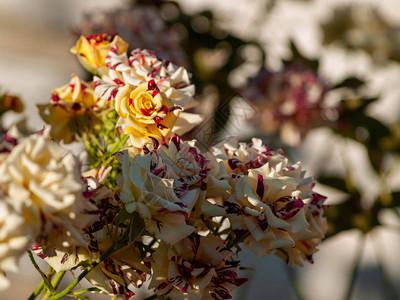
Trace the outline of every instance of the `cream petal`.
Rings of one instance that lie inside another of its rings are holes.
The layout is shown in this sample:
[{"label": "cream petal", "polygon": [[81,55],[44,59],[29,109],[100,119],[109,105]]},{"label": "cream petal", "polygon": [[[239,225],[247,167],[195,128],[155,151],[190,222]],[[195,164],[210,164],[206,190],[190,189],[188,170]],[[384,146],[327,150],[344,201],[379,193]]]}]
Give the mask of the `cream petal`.
[{"label": "cream petal", "polygon": [[204,121],[204,117],[202,115],[184,112],[180,112],[179,117],[176,121],[173,127],[172,131],[178,135],[182,135],[188,132],[197,126]]},{"label": "cream petal", "polygon": [[289,228],[290,226],[291,225],[287,222],[275,216],[269,206],[267,206],[265,210],[265,212],[269,226],[270,226],[273,228]]},{"label": "cream petal", "polygon": [[245,241],[245,245],[256,255],[260,257],[264,257],[266,254],[270,252],[269,247],[269,240],[260,240],[259,242],[254,239],[255,238],[247,237]]},{"label": "cream petal", "polygon": [[199,198],[200,193],[200,189],[192,189],[194,190],[190,190],[185,194],[184,194],[180,200],[180,202],[181,202],[186,206],[184,210],[185,210],[189,215],[192,210],[196,202]]},{"label": "cream petal", "polygon": [[210,269],[206,274],[201,277],[195,278],[195,279],[191,281],[191,283],[196,290],[203,290],[210,282],[214,275],[215,277],[216,273],[214,269]]},{"label": "cream petal", "polygon": [[283,248],[287,247],[291,247],[295,244],[293,240],[288,233],[280,230],[275,230],[276,238],[270,241],[269,245],[270,249]]},{"label": "cream petal", "polygon": [[159,229],[154,221],[148,227],[146,226],[147,229],[155,234],[157,238],[159,238],[165,242],[173,244],[186,237],[195,231],[195,227],[185,224],[185,220],[184,216],[174,213],[169,213],[165,214],[154,216],[162,225]]},{"label": "cream petal", "polygon": [[295,233],[299,232],[305,229],[309,226],[309,224],[305,218],[304,207],[300,209],[298,213],[288,220],[288,221],[290,224],[290,229],[289,227],[290,232]]},{"label": "cream petal", "polygon": [[5,275],[5,274],[2,273],[2,270],[0,270],[0,290],[4,290],[9,288],[10,286],[10,282]]},{"label": "cream petal", "polygon": [[265,232],[261,230],[258,223],[256,218],[243,218],[244,222],[249,230],[251,234],[257,242],[268,239],[275,239],[276,237],[273,231],[269,230],[265,231]]},{"label": "cream petal", "polygon": [[245,183],[244,184],[244,196],[246,196],[247,200],[255,207],[261,207],[266,206],[260,201],[259,197],[254,194],[253,190],[249,184]]},{"label": "cream petal", "polygon": [[209,216],[225,216],[226,214],[226,212],[224,208],[217,205],[213,204],[208,201],[204,199],[203,201],[203,199],[198,201],[200,201],[199,207],[201,208],[201,212],[206,215]]}]

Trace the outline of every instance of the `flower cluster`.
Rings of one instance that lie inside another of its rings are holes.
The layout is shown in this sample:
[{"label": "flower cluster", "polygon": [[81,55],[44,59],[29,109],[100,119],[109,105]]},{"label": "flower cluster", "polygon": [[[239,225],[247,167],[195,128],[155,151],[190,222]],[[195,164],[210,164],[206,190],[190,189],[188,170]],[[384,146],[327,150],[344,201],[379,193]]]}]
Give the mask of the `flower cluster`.
[{"label": "flower cluster", "polygon": [[[201,116],[188,113],[183,111],[192,107],[198,103],[193,99],[194,93],[194,87],[190,81],[190,74],[182,67],[176,66],[168,61],[161,60],[151,51],[139,48],[132,51],[129,58],[127,52],[128,44],[118,36],[108,36],[104,33],[86,37],[82,36],[76,45],[70,50],[76,54],[84,67],[95,75],[92,83],[84,83],[74,75],[70,84],[54,91],[52,103],[48,105],[39,106],[42,116],[46,122],[56,127],[55,131],[63,135],[63,131],[70,130],[75,136],[89,131],[84,127],[92,127],[96,117],[100,118],[105,109],[112,108],[117,112],[118,121],[114,126],[120,127],[124,133],[129,135],[129,140],[126,146],[134,153],[140,153],[144,147],[155,150],[172,132],[180,135],[190,130],[202,120]],[[61,139],[60,135],[54,134],[56,138]],[[80,132],[71,129],[80,128]],[[80,125],[85,122],[85,126]]]},{"label": "flower cluster", "polygon": [[312,262],[312,254],[316,251],[316,247],[324,236],[327,229],[326,220],[323,216],[326,207],[323,203],[326,198],[312,191],[314,184],[312,177],[306,177],[300,163],[290,165],[283,153],[275,152],[266,146],[258,139],[253,139],[251,144],[238,143],[236,139],[231,139],[215,146],[213,152],[218,160],[222,161],[227,168],[229,172],[233,173],[231,181],[232,188],[230,196],[224,202],[225,209],[235,236],[243,242],[256,255],[261,256],[273,252],[287,262],[290,267],[296,263],[303,266],[303,259]]},{"label": "flower cluster", "polygon": [[[186,141],[179,136],[195,126],[203,118],[183,111],[196,104],[189,73],[183,68],[162,60],[149,50],[137,49],[127,55],[127,43],[119,37],[102,34],[80,38],[73,51],[86,69],[94,74],[93,82],[84,82],[74,74],[67,85],[53,90],[50,104],[39,105],[40,114],[50,127],[37,134],[16,137],[9,132],[0,133],[0,273],[14,271],[19,257],[30,248],[62,276],[65,271],[82,268],[84,277],[93,285],[91,291],[132,299],[131,285],[139,289],[147,280],[149,292],[174,299],[230,299],[232,290],[246,282],[239,274],[240,264],[236,256],[242,243],[260,257],[273,252],[291,266],[310,261],[326,231],[324,197],[313,191],[314,179],[306,176],[299,162],[291,166],[282,151],[274,151],[255,138],[249,145],[231,138],[214,146],[206,153],[201,151],[194,140]],[[65,150],[54,140],[66,142],[79,141],[86,147],[89,162],[80,161],[71,153]],[[63,295],[76,295],[69,289]],[[5,221],[6,214],[13,222]]]},{"label": "flower cluster", "polygon": [[110,68],[108,73],[100,79],[95,78],[96,93],[99,97],[110,101],[115,100],[115,108],[119,116],[118,124],[129,134],[132,146],[141,149],[144,145],[150,149],[157,148],[171,131],[180,135],[190,130],[202,120],[199,116],[186,113],[182,111],[193,106],[197,102],[193,99],[194,87],[190,82],[190,74],[182,67],[178,67],[167,61],[162,61],[151,51],[138,49],[134,50],[129,58],[124,54],[120,54],[117,48],[113,48],[105,62]]}]

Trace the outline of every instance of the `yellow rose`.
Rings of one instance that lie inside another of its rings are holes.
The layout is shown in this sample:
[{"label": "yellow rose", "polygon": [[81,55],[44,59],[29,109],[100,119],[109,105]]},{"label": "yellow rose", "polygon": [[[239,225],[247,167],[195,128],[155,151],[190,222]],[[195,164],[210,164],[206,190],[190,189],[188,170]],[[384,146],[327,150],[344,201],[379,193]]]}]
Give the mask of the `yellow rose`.
[{"label": "yellow rose", "polygon": [[120,53],[125,53],[128,49],[128,43],[123,40],[122,38],[117,35],[113,36],[108,36],[104,33],[87,36],[81,36],[76,44],[71,50],[72,53],[77,55],[80,62],[89,72],[94,73],[102,73],[101,67],[105,67],[106,63],[105,62],[106,57],[113,46],[117,47]]},{"label": "yellow rose", "polygon": [[54,102],[58,102],[60,100],[67,102],[81,103],[87,106],[91,107],[96,105],[98,99],[95,94],[92,83],[88,83],[83,81],[77,76],[73,74],[69,83],[61,87],[54,89],[52,93],[52,97]]},{"label": "yellow rose", "polygon": [[150,149],[157,148],[162,139],[171,131],[178,117],[181,107],[176,105],[167,97],[163,93],[159,92],[158,88],[153,79],[147,83],[143,83],[136,87],[130,85],[126,85],[119,90],[115,98],[115,109],[120,117],[118,124],[124,128],[126,133],[130,134],[131,142],[134,147],[141,148],[145,146]]},{"label": "yellow rose", "polygon": [[53,90],[51,103],[47,104],[38,105],[40,115],[45,122],[51,125],[51,136],[60,141],[62,140],[66,143],[70,143],[74,141],[77,133],[81,133],[88,130],[97,124],[99,121],[91,108],[96,108],[99,99],[95,96],[92,83],[87,83],[83,81],[76,75],[72,75],[71,80],[68,84]]}]

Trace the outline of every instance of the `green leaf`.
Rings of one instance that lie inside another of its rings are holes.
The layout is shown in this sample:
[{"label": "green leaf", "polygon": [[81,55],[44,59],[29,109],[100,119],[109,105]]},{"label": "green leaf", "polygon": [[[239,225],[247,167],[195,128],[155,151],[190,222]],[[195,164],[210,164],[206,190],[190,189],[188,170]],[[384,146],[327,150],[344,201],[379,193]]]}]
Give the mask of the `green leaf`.
[{"label": "green leaf", "polygon": [[348,88],[357,89],[365,83],[364,81],[356,77],[348,77],[341,82],[337,84],[333,87],[334,89],[339,88]]},{"label": "green leaf", "polygon": [[379,173],[381,172],[382,163],[383,161],[385,152],[380,149],[369,147],[367,149],[370,162],[376,172]]},{"label": "green leaf", "polygon": [[391,136],[391,132],[389,128],[380,121],[372,117],[366,115],[359,119],[359,126],[362,126],[367,129],[367,130],[369,134],[369,139],[368,144],[370,145],[374,145],[378,148],[379,148],[380,140],[385,137]]},{"label": "green leaf", "polygon": [[113,143],[111,147],[110,148],[109,153],[112,154],[120,150],[126,143],[129,137],[129,135],[122,135],[120,139],[120,140],[116,141],[118,142]]},{"label": "green leaf", "polygon": [[127,220],[130,220],[132,214],[127,212],[125,207],[123,207],[120,211],[118,215],[115,218],[113,222],[117,228],[118,227],[122,224],[125,223],[126,223]]},{"label": "green leaf", "polygon": [[348,188],[346,180],[344,178],[333,176],[327,176],[325,177],[319,177],[318,180],[320,183],[339,190],[348,193],[350,193]]},{"label": "green leaf", "polygon": [[145,223],[144,221],[137,212],[134,212],[132,215],[132,221],[131,219],[129,230],[130,230],[129,235],[129,241],[132,242],[133,242],[141,235],[145,228]]},{"label": "green leaf", "polygon": [[373,98],[359,98],[343,99],[342,102],[345,109],[345,113],[349,115],[354,116],[360,114],[364,115],[365,113],[365,109],[371,104],[377,101],[379,99],[375,97],[371,97]]},{"label": "green leaf", "polygon": [[290,60],[283,60],[284,64],[287,65],[298,63],[313,70],[313,71],[317,72],[319,65],[319,61],[315,59],[310,59],[302,55],[295,44],[291,39],[290,43],[290,47],[292,54],[292,59]]},{"label": "green leaf", "polygon": [[346,230],[357,229],[364,233],[371,231],[375,227],[380,225],[378,218],[380,207],[378,201],[375,201],[376,205],[370,209],[364,209],[361,203],[361,195],[351,195],[345,202],[338,204],[330,205],[326,212],[326,216],[328,221],[328,232],[325,237],[327,238]]},{"label": "green leaf", "polygon": [[396,192],[392,192],[392,207],[400,207],[400,191],[394,191]]}]

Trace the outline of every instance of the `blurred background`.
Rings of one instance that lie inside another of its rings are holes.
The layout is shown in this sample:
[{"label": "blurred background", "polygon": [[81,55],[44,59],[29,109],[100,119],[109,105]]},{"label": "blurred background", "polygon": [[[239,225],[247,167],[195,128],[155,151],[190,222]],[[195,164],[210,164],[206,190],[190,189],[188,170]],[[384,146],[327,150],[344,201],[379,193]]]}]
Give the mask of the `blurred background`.
[{"label": "blurred background", "polygon": [[[242,141],[248,141],[255,135],[275,149],[282,148],[293,162],[300,160],[308,175],[313,175],[318,183],[314,190],[327,196],[329,231],[314,258],[314,263],[290,269],[278,258],[271,256],[260,258],[245,250],[241,253],[242,266],[247,268],[242,275],[251,279],[234,293],[234,299],[354,299],[400,299],[400,260],[398,256],[400,241],[400,2],[396,0],[229,0],[129,1],[125,0],[47,1],[1,0],[0,5],[0,93],[10,93],[21,98],[25,108],[22,114],[6,113],[2,122],[5,128],[24,118],[31,130],[40,130],[44,124],[37,112],[36,104],[49,102],[52,88],[64,85],[73,73],[89,80],[89,76],[69,51],[79,36],[103,32],[119,34],[135,48],[149,48],[162,58],[184,66],[192,73],[200,105],[195,109],[205,116],[206,121],[187,136],[209,144],[231,135],[239,135]],[[41,279],[27,259],[23,258],[19,274],[8,274],[12,281],[11,287],[1,295],[1,299],[26,299]],[[92,299],[105,299],[109,297],[95,295]],[[146,297],[138,291],[137,300]]]}]

